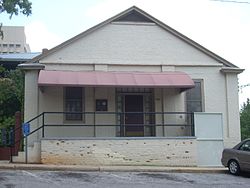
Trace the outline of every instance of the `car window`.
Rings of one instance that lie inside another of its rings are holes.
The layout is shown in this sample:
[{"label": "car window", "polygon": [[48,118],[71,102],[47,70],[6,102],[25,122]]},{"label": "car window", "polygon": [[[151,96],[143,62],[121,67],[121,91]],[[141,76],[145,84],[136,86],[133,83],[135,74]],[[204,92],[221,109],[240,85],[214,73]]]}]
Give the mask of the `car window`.
[{"label": "car window", "polygon": [[246,141],[248,142],[243,143],[241,147],[239,149],[243,151],[247,151],[250,152],[250,141]]}]

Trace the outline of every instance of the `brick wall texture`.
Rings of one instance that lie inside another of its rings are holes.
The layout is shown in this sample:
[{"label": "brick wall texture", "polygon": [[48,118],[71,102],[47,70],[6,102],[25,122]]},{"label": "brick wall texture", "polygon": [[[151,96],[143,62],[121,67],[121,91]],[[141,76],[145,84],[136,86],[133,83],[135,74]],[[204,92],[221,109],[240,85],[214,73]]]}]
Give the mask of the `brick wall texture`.
[{"label": "brick wall texture", "polygon": [[197,166],[197,158],[196,153],[197,143],[195,139],[102,139],[94,140],[78,139],[62,139],[58,140],[42,140],[41,145],[41,162],[45,164],[54,164],[87,165],[145,165],[168,166]]}]

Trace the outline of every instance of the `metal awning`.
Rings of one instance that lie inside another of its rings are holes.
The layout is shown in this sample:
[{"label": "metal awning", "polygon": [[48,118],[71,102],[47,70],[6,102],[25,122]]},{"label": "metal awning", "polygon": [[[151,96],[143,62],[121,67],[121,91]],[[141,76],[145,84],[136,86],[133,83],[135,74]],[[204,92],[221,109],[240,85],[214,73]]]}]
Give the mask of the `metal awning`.
[{"label": "metal awning", "polygon": [[186,89],[194,87],[194,83],[190,76],[183,72],[162,72],[158,73],[152,72],[115,72],[93,71],[59,71],[41,70],[39,74],[38,85],[41,86],[73,86],[96,87],[139,87],[162,88],[177,88]]}]

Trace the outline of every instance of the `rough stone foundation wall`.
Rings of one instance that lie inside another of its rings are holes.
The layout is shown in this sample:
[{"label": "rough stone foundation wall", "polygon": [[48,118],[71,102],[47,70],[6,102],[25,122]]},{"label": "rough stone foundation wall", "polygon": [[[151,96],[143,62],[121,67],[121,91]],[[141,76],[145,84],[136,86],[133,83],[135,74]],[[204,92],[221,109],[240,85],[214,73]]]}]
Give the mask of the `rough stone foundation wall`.
[{"label": "rough stone foundation wall", "polygon": [[44,139],[41,143],[41,162],[45,164],[65,164],[76,165],[74,164],[83,165],[149,165],[172,166],[197,166],[197,158],[196,153],[197,143],[195,139],[148,139],[144,139],[69,139]]}]

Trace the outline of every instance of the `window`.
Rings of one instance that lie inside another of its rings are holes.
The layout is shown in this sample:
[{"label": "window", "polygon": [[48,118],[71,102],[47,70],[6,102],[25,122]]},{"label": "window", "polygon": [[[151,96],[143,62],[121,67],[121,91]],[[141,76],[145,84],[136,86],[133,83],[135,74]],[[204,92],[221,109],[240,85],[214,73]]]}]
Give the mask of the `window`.
[{"label": "window", "polygon": [[11,48],[14,48],[14,44],[9,44],[10,49]]},{"label": "window", "polygon": [[245,151],[246,151],[250,152],[250,141],[248,141],[244,143],[240,148],[240,150]]},{"label": "window", "polygon": [[186,92],[186,98],[187,112],[201,112],[202,110],[202,81],[200,80],[194,80],[195,86],[195,87],[191,89]]},{"label": "window", "polygon": [[96,102],[96,111],[108,111],[108,101],[105,99],[97,99]]},{"label": "window", "polygon": [[3,47],[6,48],[9,46],[7,44],[3,44]]},{"label": "window", "polygon": [[21,46],[21,44],[16,44],[16,48],[20,48]]},{"label": "window", "polygon": [[[65,112],[69,112],[70,113],[65,115],[65,120],[80,121],[84,120],[83,119],[83,113],[82,115],[83,109],[83,88],[79,87],[69,87],[65,88]],[[79,112],[81,113],[78,113]]]}]

